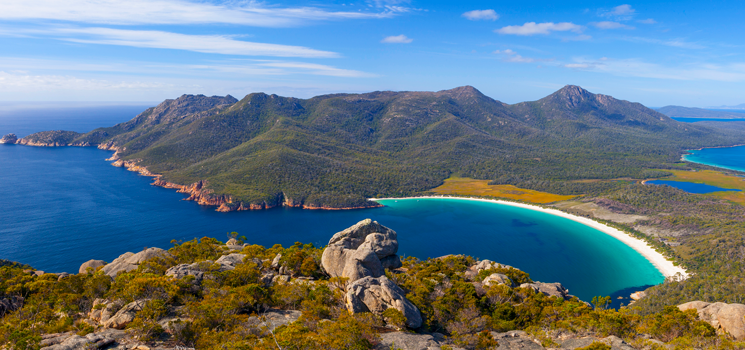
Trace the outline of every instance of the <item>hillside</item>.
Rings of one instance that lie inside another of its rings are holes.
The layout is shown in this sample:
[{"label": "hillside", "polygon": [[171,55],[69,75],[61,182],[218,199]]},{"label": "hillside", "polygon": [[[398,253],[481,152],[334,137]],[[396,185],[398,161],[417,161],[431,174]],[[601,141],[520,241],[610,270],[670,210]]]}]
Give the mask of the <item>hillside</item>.
[{"label": "hillside", "polygon": [[55,141],[43,133],[31,135],[19,140],[42,140],[53,144],[92,145],[115,150],[125,166],[136,164],[162,176],[158,184],[179,189],[205,204],[221,205],[221,210],[268,208],[282,204],[310,208],[342,208],[374,206],[366,198],[417,194],[438,186],[448,177],[455,175],[563,194],[579,194],[596,189],[569,181],[582,179],[645,178],[659,175],[654,169],[665,168],[678,161],[684,149],[735,144],[745,141],[745,135],[678,122],[643,105],[591,93],[577,86],[567,86],[541,100],[508,105],[485,96],[473,87],[466,86],[438,92],[382,92],[325,95],[303,100],[255,92],[238,101],[230,97],[183,96],[147,110],[128,122],[80,135],[58,132],[64,139]]},{"label": "hillside", "polygon": [[711,110],[699,108],[693,108],[677,106],[667,106],[657,109],[657,111],[672,118],[690,118],[713,119],[741,119],[745,118],[745,114],[741,113],[722,111]]}]

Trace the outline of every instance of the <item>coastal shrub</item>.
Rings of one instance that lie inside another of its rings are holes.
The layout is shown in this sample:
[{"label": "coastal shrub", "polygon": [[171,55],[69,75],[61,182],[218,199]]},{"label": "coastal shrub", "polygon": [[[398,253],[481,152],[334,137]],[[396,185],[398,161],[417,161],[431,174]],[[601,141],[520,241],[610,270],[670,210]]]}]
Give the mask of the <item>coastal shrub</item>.
[{"label": "coastal shrub", "polygon": [[480,271],[477,277],[478,281],[483,281],[487,277],[492,274],[496,273],[503,274],[510,278],[517,286],[524,283],[531,283],[533,282],[528,273],[511,267],[499,267],[497,268],[493,268],[487,269]]},{"label": "coastal shrub", "polygon": [[706,322],[698,320],[696,310],[681,311],[675,306],[666,306],[662,312],[656,313],[645,318],[638,327],[638,332],[650,334],[663,341],[668,342],[678,337],[687,335],[701,337],[711,337],[716,335],[715,329]]},{"label": "coastal shrub", "polygon": [[167,314],[167,310],[166,303],[162,300],[149,300],[136,315],[133,321],[127,326],[127,330],[132,334],[145,341],[156,339],[156,338],[165,331],[158,322],[159,319]]},{"label": "coastal shrub", "polygon": [[204,237],[200,239],[194,238],[193,240],[184,242],[173,240],[170,242],[175,245],[167,251],[175,257],[178,263],[189,263],[207,260],[217,260],[227,249],[221,242],[214,238],[208,237]]},{"label": "coastal shrub", "polygon": [[393,308],[388,308],[382,313],[382,317],[388,326],[401,330],[406,328],[406,323],[407,319],[403,313],[397,309]]}]

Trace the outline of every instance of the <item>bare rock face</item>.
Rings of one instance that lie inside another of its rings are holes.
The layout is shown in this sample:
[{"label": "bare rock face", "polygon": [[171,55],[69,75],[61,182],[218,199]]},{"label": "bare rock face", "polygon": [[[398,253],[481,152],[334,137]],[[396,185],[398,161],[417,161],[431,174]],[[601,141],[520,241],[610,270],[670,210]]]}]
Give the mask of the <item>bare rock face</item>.
[{"label": "bare rock face", "polygon": [[417,307],[405,298],[405,293],[401,288],[384,276],[378,277],[372,277],[368,276],[355,281],[348,288],[346,299],[347,308],[351,313],[370,312],[380,316],[387,308],[394,308],[402,312],[407,319],[406,325],[411,328],[417,328],[421,326],[422,322],[421,315]]},{"label": "bare rock face", "polygon": [[542,293],[547,296],[555,296],[561,298],[565,300],[569,300],[573,297],[569,294],[568,290],[561,285],[561,283],[546,283],[536,282],[534,283],[524,283],[520,285],[520,288],[529,288],[533,289],[537,293]]},{"label": "bare rock face", "polygon": [[204,262],[199,262],[191,264],[180,264],[169,268],[164,275],[173,277],[176,279],[180,279],[189,276],[194,276],[193,284],[200,284],[204,277],[204,273],[203,271],[202,264],[211,262],[208,261]]},{"label": "bare rock face", "polygon": [[85,262],[80,266],[79,270],[79,274],[89,273],[88,272],[88,268],[91,268],[93,272],[99,267],[105,266],[106,262],[102,260],[90,260]]},{"label": "bare rock face", "polygon": [[126,305],[113,316],[103,323],[104,328],[124,329],[127,325],[133,321],[137,313],[142,310],[145,305],[148,301],[143,299],[132,302]]},{"label": "bare rock face", "polygon": [[415,334],[404,332],[390,332],[380,334],[381,339],[380,344],[374,349],[379,350],[397,349],[404,350],[418,350],[441,349],[442,344],[435,339],[431,334]]},{"label": "bare rock face", "polygon": [[160,257],[167,258],[172,258],[171,254],[164,250],[159,248],[149,248],[136,254],[128,252],[121,255],[116,259],[102,268],[103,272],[113,278],[115,278],[120,272],[127,272],[135,270],[143,262],[151,259]]},{"label": "bare rock face", "polygon": [[19,309],[23,306],[24,298],[19,296],[8,296],[10,297],[0,299],[0,317],[3,317],[7,313],[12,312]]},{"label": "bare rock face", "polygon": [[495,273],[494,273],[485,278],[482,283],[485,286],[490,287],[488,286],[503,284],[509,287],[513,287],[514,285],[513,281],[507,276],[503,274]]},{"label": "bare rock face", "polygon": [[337,233],[332,237],[322,256],[322,265],[326,272],[333,277],[347,277],[352,282],[364,277],[383,277],[385,268],[397,268],[401,266],[400,258],[396,255],[398,247],[397,236],[396,232],[370,219],[366,219],[345,230]]},{"label": "bare rock face", "polygon": [[678,308],[682,311],[693,309],[697,310],[699,317],[716,329],[718,333],[722,333],[726,332],[739,341],[745,340],[745,305],[741,304],[728,304],[719,302],[715,303],[709,303],[701,301],[694,301],[679,305]]},{"label": "bare rock face", "polygon": [[15,144],[17,140],[18,139],[16,135],[12,133],[11,133],[3,136],[0,140],[0,144]]},{"label": "bare rock face", "polygon": [[233,254],[224,255],[219,258],[214,262],[221,266],[220,271],[234,270],[238,264],[242,264],[246,254],[235,253],[231,253]]}]

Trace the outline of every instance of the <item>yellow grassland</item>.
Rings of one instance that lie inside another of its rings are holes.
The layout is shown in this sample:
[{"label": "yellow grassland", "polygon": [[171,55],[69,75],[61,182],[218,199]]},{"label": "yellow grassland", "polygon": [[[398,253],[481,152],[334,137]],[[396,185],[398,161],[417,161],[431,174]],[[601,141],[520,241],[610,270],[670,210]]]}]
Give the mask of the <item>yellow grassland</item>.
[{"label": "yellow grassland", "polygon": [[572,199],[577,196],[565,195],[559,195],[532,190],[519,188],[512,185],[488,185],[489,180],[479,180],[468,178],[453,177],[445,180],[443,185],[431,190],[431,192],[442,195],[465,196],[485,196],[523,201],[533,203],[543,204]]}]

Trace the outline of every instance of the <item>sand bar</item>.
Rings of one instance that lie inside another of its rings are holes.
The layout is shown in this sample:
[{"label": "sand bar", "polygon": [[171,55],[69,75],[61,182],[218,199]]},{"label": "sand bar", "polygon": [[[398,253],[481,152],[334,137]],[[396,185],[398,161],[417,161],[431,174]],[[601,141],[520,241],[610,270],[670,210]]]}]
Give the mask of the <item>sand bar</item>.
[{"label": "sand bar", "polygon": [[507,205],[541,212],[569,219],[593,228],[617,239],[636,251],[654,265],[657,270],[665,277],[674,277],[680,280],[686,279],[689,275],[687,271],[681,267],[675,265],[663,255],[657,251],[646,242],[617,229],[591,219],[570,214],[554,209],[543,208],[539,206],[521,203],[499,200],[468,197],[434,196],[425,196],[421,197],[389,198],[370,198],[374,201],[381,200],[391,200],[424,199],[430,198],[437,199],[455,199],[488,202]]}]

